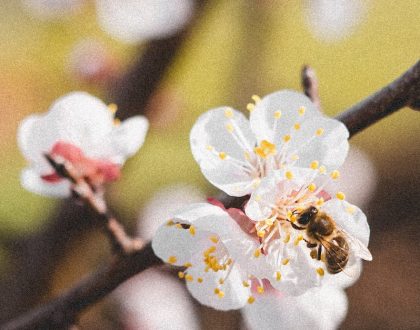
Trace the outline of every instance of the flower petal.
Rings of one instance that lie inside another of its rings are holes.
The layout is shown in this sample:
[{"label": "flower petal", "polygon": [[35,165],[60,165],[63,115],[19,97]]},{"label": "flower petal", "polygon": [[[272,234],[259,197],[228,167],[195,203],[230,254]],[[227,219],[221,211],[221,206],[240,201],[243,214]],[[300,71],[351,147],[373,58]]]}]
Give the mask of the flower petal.
[{"label": "flower petal", "polygon": [[205,177],[213,184],[227,193],[233,196],[242,196],[248,194],[252,188],[252,180],[258,175],[249,163],[247,157],[253,153],[253,149],[255,145],[255,139],[250,129],[248,121],[242,113],[227,107],[221,107],[207,112],[200,116],[191,131],[190,138],[191,147],[194,158],[198,162]]},{"label": "flower petal", "polygon": [[62,198],[70,196],[70,183],[64,180],[56,183],[49,183],[41,179],[40,175],[37,171],[32,168],[27,168],[22,171],[21,176],[21,183],[24,188],[34,193],[46,196],[53,197],[57,197]]},{"label": "flower petal", "polygon": [[315,288],[302,295],[295,297],[271,294],[269,293],[256,300],[253,305],[247,306],[241,311],[250,330],[257,329],[271,330],[280,329],[318,329],[322,330],[335,329],[341,324],[347,312],[348,304],[346,295],[343,290],[331,287],[325,287],[321,288]]}]

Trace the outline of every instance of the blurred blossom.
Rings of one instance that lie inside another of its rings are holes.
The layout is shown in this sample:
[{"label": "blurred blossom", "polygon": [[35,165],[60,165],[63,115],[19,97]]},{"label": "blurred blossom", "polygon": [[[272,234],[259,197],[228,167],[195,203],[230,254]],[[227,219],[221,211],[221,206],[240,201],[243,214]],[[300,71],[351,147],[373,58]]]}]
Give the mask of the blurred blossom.
[{"label": "blurred blossom", "polygon": [[95,97],[83,92],[72,92],[55,101],[46,114],[35,114],[26,118],[21,122],[18,132],[18,144],[29,165],[22,173],[21,180],[22,185],[30,191],[43,195],[59,197],[65,197],[70,195],[70,182],[61,178],[54,170],[44,157],[47,153],[58,162],[70,165],[79,177],[84,177],[93,187],[99,187],[104,183],[118,179],[120,170],[126,159],[136,153],[143,143],[148,127],[148,120],[141,116],[135,116],[121,123],[113,117],[117,106],[113,105],[108,106]]},{"label": "blurred blossom", "polygon": [[88,83],[105,83],[116,75],[118,68],[118,61],[102,43],[93,39],[84,39],[75,44],[68,57],[68,69],[70,73],[75,79]]},{"label": "blurred blossom", "polygon": [[128,43],[137,43],[144,40],[164,38],[173,34],[183,27],[191,16],[193,9],[193,1],[189,0],[96,0],[97,11],[99,23],[103,29],[105,31],[115,38]]},{"label": "blurred blossom", "polygon": [[268,330],[282,329],[295,330],[303,329],[324,330],[337,329],[346,316],[348,305],[346,294],[343,289],[325,286],[327,287],[317,288],[308,291],[304,294],[296,297],[284,296],[274,291],[269,292],[251,306],[246,306],[242,311],[243,316],[248,330],[257,330],[261,329]]},{"label": "blurred blossom", "polygon": [[365,18],[368,6],[368,0],[306,0],[304,3],[304,15],[309,29],[314,35],[318,39],[325,42],[336,42],[347,37],[354,32],[361,21]]},{"label": "blurred blossom", "polygon": [[22,0],[25,8],[33,15],[39,18],[48,20],[53,19],[59,19],[71,14],[77,13],[85,2],[85,0]]},{"label": "blurred blossom", "polygon": [[138,225],[138,236],[145,240],[150,240],[158,228],[177,210],[189,204],[204,201],[206,197],[199,189],[191,185],[183,184],[177,184],[168,186],[160,190],[156,193],[153,196],[145,205],[140,214]]},{"label": "blurred blossom", "polygon": [[122,310],[121,321],[124,329],[129,330],[151,329],[156,330],[169,330],[200,329],[200,325],[198,317],[190,298],[183,285],[175,278],[169,274],[164,273],[156,269],[149,269],[134,277],[122,285],[115,291],[114,296],[120,305]]}]

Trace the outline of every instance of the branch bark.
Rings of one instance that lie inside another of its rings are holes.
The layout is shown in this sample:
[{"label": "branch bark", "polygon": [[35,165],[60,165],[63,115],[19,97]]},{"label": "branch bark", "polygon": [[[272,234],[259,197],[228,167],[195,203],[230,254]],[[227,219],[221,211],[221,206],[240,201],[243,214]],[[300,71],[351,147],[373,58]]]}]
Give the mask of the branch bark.
[{"label": "branch bark", "polygon": [[304,92],[305,95],[308,96],[315,105],[320,112],[321,110],[321,106],[318,87],[318,81],[314,69],[307,65],[305,65],[302,70],[301,75],[301,82]]}]

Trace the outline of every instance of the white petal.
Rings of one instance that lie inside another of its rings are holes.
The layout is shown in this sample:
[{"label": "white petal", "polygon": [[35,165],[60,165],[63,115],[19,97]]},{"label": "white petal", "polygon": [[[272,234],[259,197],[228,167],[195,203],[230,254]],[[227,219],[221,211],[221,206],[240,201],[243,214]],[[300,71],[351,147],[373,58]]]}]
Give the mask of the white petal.
[{"label": "white petal", "polygon": [[[283,90],[265,96],[261,101],[257,103],[250,116],[250,122],[251,128],[259,141],[263,140],[267,140],[278,145],[280,142],[283,136],[290,133],[295,123],[302,119],[306,120],[311,117],[318,114],[319,111],[315,108],[314,104],[303,94],[289,90]],[[302,106],[306,109],[305,114],[300,118],[298,111]],[[275,114],[277,111],[281,111],[281,118],[277,119],[275,118]]]},{"label": "white petal", "polygon": [[314,288],[303,295],[297,297],[293,297],[271,294],[269,293],[258,299],[251,305],[245,307],[242,312],[248,327],[252,330],[262,329],[266,330],[285,329],[318,329],[323,330],[336,329],[342,322],[347,312],[348,304],[346,295],[343,290],[330,287]]},{"label": "white petal", "polygon": [[190,0],[126,0],[122,1],[108,0],[96,0],[96,6],[99,23],[103,29],[112,36],[122,41],[129,43],[137,43],[148,39],[161,38],[169,36],[179,30],[188,20],[192,13],[194,3]]},{"label": "white petal", "polygon": [[[193,275],[193,281],[187,281],[187,287],[190,292],[200,303],[214,308],[220,310],[224,310],[239,309],[245,305],[250,295],[250,289],[243,286],[242,283],[243,280],[240,273],[239,269],[234,265],[223,285],[219,285],[219,280],[225,278],[227,274],[227,271],[220,271],[216,272],[212,271],[205,272],[202,268],[194,266],[188,269],[188,274]],[[220,298],[214,291],[217,287],[224,292],[224,297]],[[199,276],[203,279],[202,284],[196,281]],[[193,266],[195,260],[192,260]]]},{"label": "white petal", "polygon": [[368,222],[365,214],[358,207],[351,204],[345,201],[342,201],[338,199],[331,199],[324,204],[320,209],[325,212],[332,217],[340,228],[345,230],[349,234],[353,237],[359,240],[363,245],[367,247],[369,242],[370,230]]},{"label": "white petal", "polygon": [[40,175],[37,171],[32,168],[27,168],[22,171],[21,178],[21,183],[24,188],[34,193],[41,195],[52,197],[64,198],[70,196],[70,184],[66,181],[62,181],[58,183],[48,183],[41,179]]},{"label": "white petal", "polygon": [[[227,118],[225,112],[227,107],[211,110],[200,116],[194,125],[191,131],[190,138],[191,147],[194,158],[198,162],[205,177],[214,185],[228,194],[234,196],[242,196],[248,194],[252,189],[253,174],[244,167],[249,163],[246,159],[245,152],[252,154],[256,141],[250,129],[248,121],[243,114],[232,109],[226,111],[231,111],[231,118]],[[222,159],[218,156],[220,152],[225,153],[226,158]]]}]

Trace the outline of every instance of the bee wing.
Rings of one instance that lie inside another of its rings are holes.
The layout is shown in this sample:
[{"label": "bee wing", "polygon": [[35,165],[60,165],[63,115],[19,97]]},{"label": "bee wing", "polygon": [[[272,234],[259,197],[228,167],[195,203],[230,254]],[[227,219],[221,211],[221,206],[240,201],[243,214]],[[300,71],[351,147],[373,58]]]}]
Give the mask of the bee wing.
[{"label": "bee wing", "polygon": [[345,236],[349,243],[351,247],[351,249],[355,256],[359,257],[367,261],[371,261],[372,260],[372,256],[368,248],[359,240],[348,233],[344,230],[340,228],[339,231]]}]

